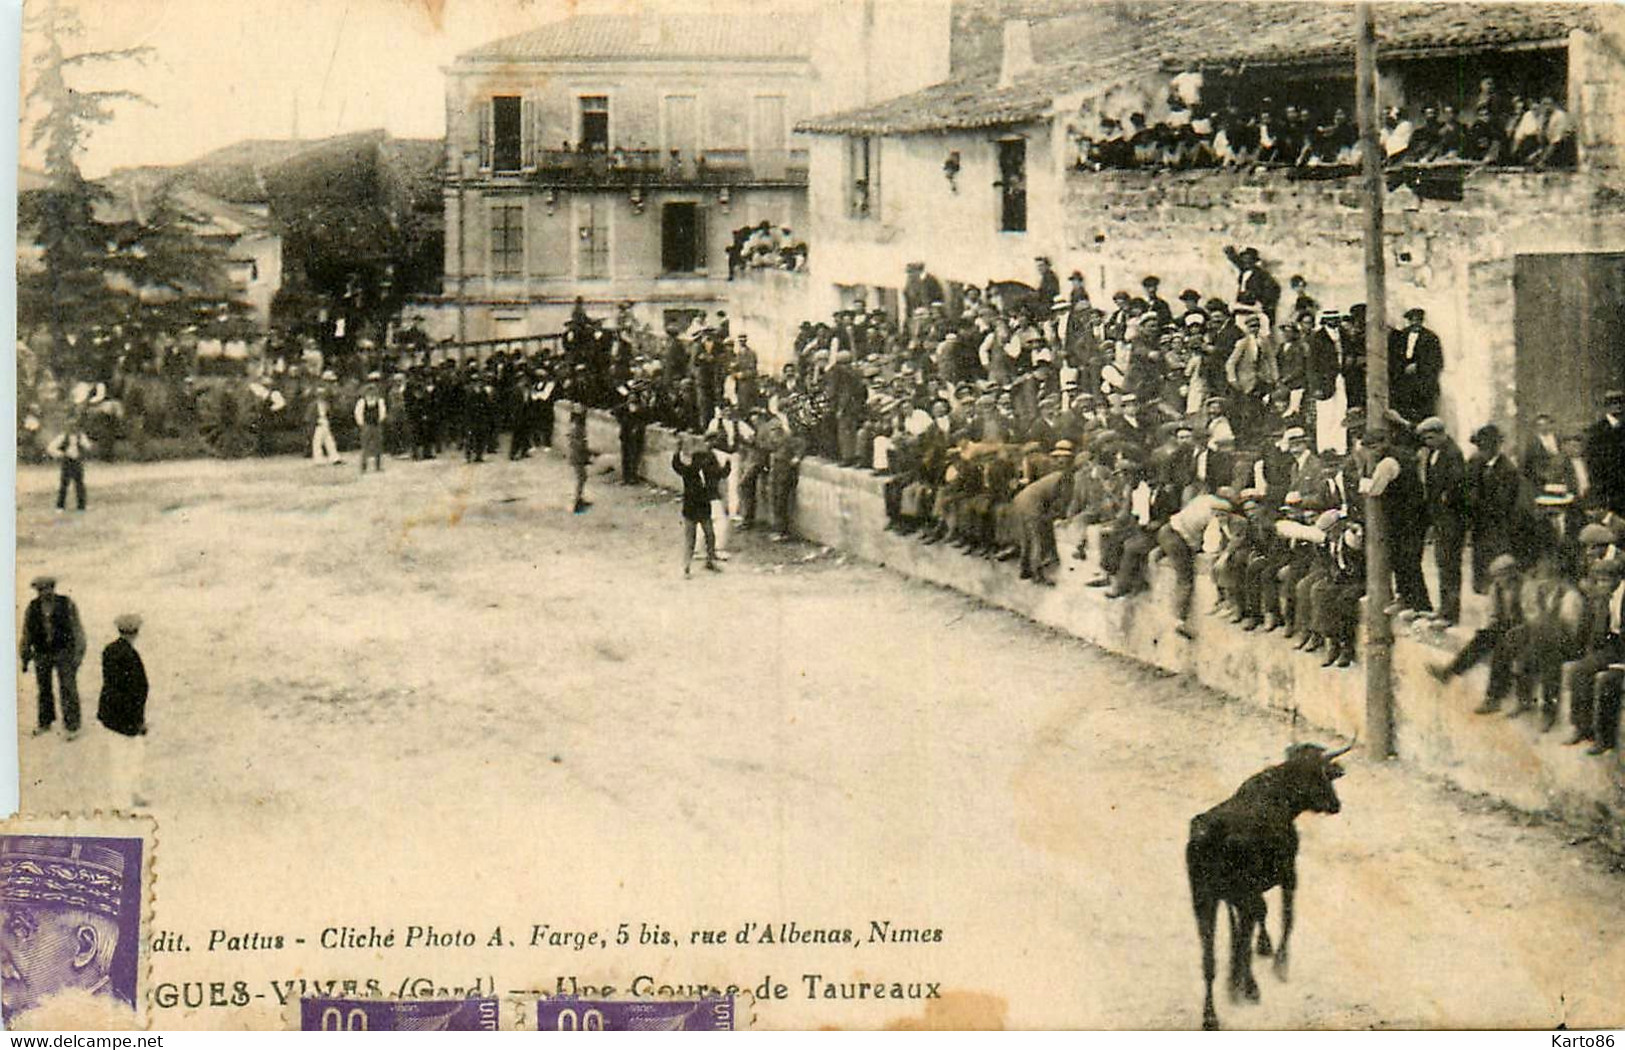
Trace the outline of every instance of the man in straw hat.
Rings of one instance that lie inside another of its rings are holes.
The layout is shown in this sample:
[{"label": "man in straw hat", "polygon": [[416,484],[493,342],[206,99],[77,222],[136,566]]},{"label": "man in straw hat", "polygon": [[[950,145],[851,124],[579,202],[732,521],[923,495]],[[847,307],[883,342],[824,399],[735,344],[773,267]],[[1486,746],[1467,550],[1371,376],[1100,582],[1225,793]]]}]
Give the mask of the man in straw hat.
[{"label": "man in straw hat", "polygon": [[55,702],[53,692],[53,674],[60,688],[64,725],[71,741],[80,729],[80,707],[77,686],[77,671],[86,651],[86,638],[76,606],[71,599],[56,592],[56,577],[42,574],[30,582],[37,595],[26,609],[20,648],[22,667],[25,673],[34,664],[38,689],[38,721],[34,732],[35,737],[51,730],[55,720]]},{"label": "man in straw hat", "polygon": [[117,807],[145,804],[138,794],[138,780],[144,754],[144,740],[147,730],[145,716],[149,685],[143,661],[134,644],[143,622],[139,614],[127,613],[116,617],[115,624],[119,637],[104,648],[102,655],[102,685],[96,718],[110,731],[108,771],[112,788],[111,801]]}]

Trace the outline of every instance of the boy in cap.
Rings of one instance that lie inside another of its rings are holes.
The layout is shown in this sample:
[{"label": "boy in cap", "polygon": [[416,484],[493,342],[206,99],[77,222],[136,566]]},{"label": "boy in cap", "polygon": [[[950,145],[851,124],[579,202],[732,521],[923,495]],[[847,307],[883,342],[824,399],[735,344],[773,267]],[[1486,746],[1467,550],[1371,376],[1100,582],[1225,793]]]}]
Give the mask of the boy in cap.
[{"label": "boy in cap", "polygon": [[86,639],[76,606],[67,596],[56,593],[55,576],[43,575],[34,578],[31,584],[37,595],[26,609],[20,649],[22,668],[25,673],[34,663],[38,690],[38,722],[33,734],[37,736],[50,731],[55,720],[53,673],[60,688],[65,729],[69,740],[75,739],[80,727],[80,707],[77,689],[77,671],[86,650]]},{"label": "boy in cap", "polygon": [[717,545],[712,507],[714,494],[721,475],[712,451],[703,437],[685,434],[680,436],[678,449],[672,454],[671,469],[683,480],[682,515],[684,530],[684,549],[683,572],[685,579],[689,577],[696,544],[696,531],[703,532],[705,543],[705,569],[714,572],[721,572],[717,559]]},{"label": "boy in cap", "polygon": [[368,375],[368,381],[363,388],[362,397],[357,400],[354,411],[355,422],[360,429],[361,439],[360,472],[366,474],[368,458],[372,459],[375,471],[382,472],[381,459],[383,448],[383,425],[388,414],[386,402],[380,394],[378,384],[379,374],[375,372]]},{"label": "boy in cap", "polygon": [[143,661],[134,644],[142,623],[140,615],[124,614],[114,620],[120,638],[105,647],[102,656],[102,685],[96,718],[113,734],[109,739],[108,773],[112,789],[111,800],[114,806],[144,805],[138,793],[138,783],[144,752],[142,739],[147,733],[145,715],[149,684]]}]

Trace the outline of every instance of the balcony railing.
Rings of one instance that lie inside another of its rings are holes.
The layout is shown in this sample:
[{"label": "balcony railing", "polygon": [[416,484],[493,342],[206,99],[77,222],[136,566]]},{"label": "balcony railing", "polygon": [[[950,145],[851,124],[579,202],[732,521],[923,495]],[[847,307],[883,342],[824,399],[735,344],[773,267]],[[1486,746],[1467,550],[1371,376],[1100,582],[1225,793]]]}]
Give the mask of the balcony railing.
[{"label": "balcony railing", "polygon": [[588,186],[679,185],[743,185],[755,183],[805,184],[809,170],[806,150],[706,150],[699,153],[642,149],[617,149],[606,152],[585,152],[574,150],[539,150],[534,167],[520,173],[547,184]]}]

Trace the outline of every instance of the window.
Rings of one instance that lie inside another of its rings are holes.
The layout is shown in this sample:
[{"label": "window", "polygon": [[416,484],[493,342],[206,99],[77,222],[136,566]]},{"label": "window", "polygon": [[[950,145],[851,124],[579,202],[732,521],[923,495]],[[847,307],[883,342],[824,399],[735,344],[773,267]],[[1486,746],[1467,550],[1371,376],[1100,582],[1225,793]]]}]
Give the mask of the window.
[{"label": "window", "polygon": [[1001,230],[1005,232],[1025,232],[1027,228],[1026,140],[1016,139],[999,141],[997,145],[999,162],[1000,178],[996,185],[1000,192]]},{"label": "window", "polygon": [[608,151],[610,139],[609,116],[609,100],[607,96],[581,96],[579,100],[580,110],[580,128],[579,143],[582,148],[589,151]]},{"label": "window", "polygon": [[879,215],[879,163],[878,144],[870,137],[856,137],[848,140],[849,216],[853,218],[873,218]]},{"label": "window", "polygon": [[662,262],[665,273],[700,273],[706,271],[706,218],[704,209],[694,203],[673,203],[662,206]]},{"label": "window", "polygon": [[520,170],[522,157],[522,99],[516,96],[497,96],[492,99],[493,153],[494,171],[513,172]]},{"label": "window", "polygon": [[586,202],[579,206],[577,213],[578,218],[577,277],[585,279],[601,279],[609,277],[609,244],[608,209],[606,205]]},{"label": "window", "polygon": [[525,274],[523,211],[522,204],[505,204],[492,205],[490,230],[491,272],[494,278],[522,278]]}]

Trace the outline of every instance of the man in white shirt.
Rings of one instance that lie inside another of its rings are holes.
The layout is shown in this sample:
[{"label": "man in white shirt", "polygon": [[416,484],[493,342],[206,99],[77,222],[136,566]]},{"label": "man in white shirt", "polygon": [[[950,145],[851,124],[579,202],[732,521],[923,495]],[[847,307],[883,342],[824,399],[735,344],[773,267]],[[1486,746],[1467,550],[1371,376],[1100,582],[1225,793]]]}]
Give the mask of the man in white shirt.
[{"label": "man in white shirt", "polygon": [[58,515],[64,511],[68,489],[71,483],[75,489],[77,510],[82,513],[86,508],[86,492],[84,480],[83,463],[84,456],[94,445],[84,431],[80,414],[76,411],[69,418],[63,432],[48,445],[48,454],[60,461],[60,476],[56,507]]},{"label": "man in white shirt", "polygon": [[1156,542],[1174,569],[1177,581],[1176,611],[1180,621],[1175,632],[1188,639],[1195,637],[1188,626],[1194,587],[1195,556],[1202,548],[1204,535],[1214,518],[1228,516],[1233,510],[1231,502],[1219,496],[1203,493],[1196,496],[1180,510],[1172,515],[1159,531]]}]

